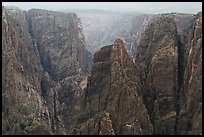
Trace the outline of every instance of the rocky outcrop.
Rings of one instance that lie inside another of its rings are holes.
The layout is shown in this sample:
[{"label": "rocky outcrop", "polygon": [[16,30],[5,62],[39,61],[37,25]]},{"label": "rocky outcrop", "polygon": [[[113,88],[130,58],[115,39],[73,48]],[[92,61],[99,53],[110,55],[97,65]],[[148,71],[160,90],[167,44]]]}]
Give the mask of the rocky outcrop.
[{"label": "rocky outcrop", "polygon": [[184,70],[185,72],[183,78],[183,83],[182,83],[179,103],[180,107],[180,111],[179,115],[178,124],[177,134],[188,134],[201,135],[202,133],[202,12],[199,12],[194,18],[189,28],[186,32],[184,41],[185,49],[183,53],[185,57],[184,61]]},{"label": "rocky outcrop", "polygon": [[[172,18],[175,22],[177,26],[177,32],[181,35],[182,35],[184,30],[188,28],[191,20],[192,20],[193,16],[192,14],[175,13],[153,14],[145,14],[130,12],[115,12],[100,10],[74,10],[80,18],[82,22],[82,25],[84,29],[84,33],[86,37],[85,40],[86,44],[86,48],[93,54],[98,50],[105,45],[108,45],[114,42],[114,41],[117,37],[121,37],[124,39],[125,47],[128,53],[133,59],[134,60],[135,58],[137,49],[139,45],[142,34],[143,34],[148,26],[155,21],[161,17],[167,17]],[[181,36],[181,40],[183,41],[183,36]]]},{"label": "rocky outcrop", "polygon": [[[198,13],[196,17],[192,21],[192,16],[188,15],[183,15],[179,16],[179,14],[174,15],[170,14],[165,15],[151,24],[144,32],[137,50],[136,59],[137,74],[140,74],[141,88],[141,92],[143,96],[143,100],[146,105],[154,129],[153,134],[202,134],[202,122],[201,124],[202,117],[201,113],[202,99],[201,97],[202,93],[201,78],[202,80],[202,45],[202,14]],[[185,21],[192,22],[190,26],[180,24]]]},{"label": "rocky outcrop", "polygon": [[139,77],[135,76],[136,72],[131,58],[126,52],[123,41],[121,39],[117,39],[113,45],[105,46],[99,51],[94,54],[94,62],[92,70],[91,75],[88,80],[88,84],[85,92],[82,110],[78,118],[78,121],[72,133],[75,134],[133,134],[141,135],[146,134],[152,134],[152,126],[146,109],[143,103],[141,94],[139,92],[140,90]]},{"label": "rocky outcrop", "polygon": [[[91,61],[91,57],[89,53],[84,49],[84,36],[82,33],[82,29],[80,21],[74,13],[67,13],[55,12],[44,10],[37,10],[33,9],[28,11],[27,16],[28,21],[30,26],[30,32],[32,35],[40,54],[43,67],[46,72],[44,77],[49,76],[48,81],[41,81],[45,88],[42,89],[48,97],[47,104],[50,105],[50,110],[53,115],[54,119],[53,121],[54,125],[53,130],[58,130],[59,123],[64,123],[65,128],[69,128],[71,127],[73,112],[75,109],[75,104],[77,101],[78,96],[82,90],[81,84],[86,80],[86,75],[89,74]],[[62,116],[60,117],[56,116]]]},{"label": "rocky outcrop", "polygon": [[175,96],[177,95],[178,86],[177,79],[178,65],[177,36],[176,25],[173,19],[164,17],[159,19],[150,25],[145,32],[142,38],[139,46],[137,50],[136,60],[136,64],[138,72],[136,73],[140,74],[141,88],[141,92],[143,96],[144,102],[146,106],[152,122],[154,129],[154,134],[174,134],[174,131],[176,119]]},{"label": "rocky outcrop", "polygon": [[75,110],[77,110],[77,102],[79,96],[86,85],[86,78],[90,71],[91,57],[89,52],[84,49],[84,37],[82,33],[82,29],[80,25],[80,21],[74,13],[67,14],[63,13],[44,10],[33,9],[26,12],[16,8],[4,9],[3,7],[2,22],[2,48],[3,52],[2,56],[3,60],[2,63],[4,67],[2,69],[2,84],[4,85],[2,89],[3,111],[2,113],[3,117],[3,134],[67,134],[72,125],[70,125],[74,120]]},{"label": "rocky outcrop", "polygon": [[192,14],[174,13],[166,13],[162,14],[142,14],[134,15],[132,18],[131,25],[131,29],[130,34],[132,34],[127,36],[129,37],[125,37],[126,43],[126,48],[128,52],[134,60],[136,59],[137,51],[137,49],[140,44],[141,39],[143,34],[150,25],[157,20],[162,17],[167,17],[172,19],[175,21],[177,28],[177,32],[180,36],[181,41],[183,42],[183,35],[185,30],[188,29],[190,22],[193,18],[193,16]]},{"label": "rocky outcrop", "polygon": [[2,7],[2,134],[52,134],[50,121],[48,109],[46,105],[44,100],[41,95],[40,88],[41,77],[43,72],[42,66],[41,66],[39,54],[33,46],[31,37],[28,31],[28,25],[26,21],[26,17],[24,12],[18,9],[6,11],[4,7]]},{"label": "rocky outcrop", "polygon": [[[185,134],[189,135],[194,134],[198,135],[202,134],[202,56],[202,11],[195,16],[175,13],[156,15],[137,15],[132,21],[132,30],[125,32],[124,27],[112,32],[107,36],[114,36],[120,35],[126,40],[117,39],[114,44],[104,47],[99,51],[94,54],[94,62],[92,68],[91,75],[88,77],[91,67],[91,63],[92,54],[86,50],[84,45],[85,41],[80,20],[74,13],[65,13],[35,9],[30,10],[26,12],[14,7],[6,8],[2,7],[2,134],[35,134],[40,135],[49,134],[75,134],[124,135],[133,134],[137,135],[162,134]],[[109,21],[117,25],[105,29],[110,31],[121,26],[120,21],[127,19],[124,24],[130,29],[130,21],[133,16],[123,16],[119,16]],[[131,60],[136,54],[135,63]]]},{"label": "rocky outcrop", "polygon": [[82,31],[80,21],[74,13],[63,13],[44,10],[36,10],[35,9],[27,11],[27,16],[28,22],[30,26],[30,32],[32,35],[35,43],[40,53],[42,63],[44,68],[50,75],[52,79],[59,80],[64,78],[68,76],[72,76],[78,73],[84,73],[90,71],[87,67],[86,68],[88,59],[84,57],[87,54],[83,48],[84,44],[84,36],[81,31]]},{"label": "rocky outcrop", "polygon": [[181,35],[182,33],[183,35],[184,31],[190,27],[190,22],[191,22],[193,18],[193,14],[177,13],[167,13],[165,14],[159,14],[158,18],[159,17],[162,16],[171,18],[175,21],[177,28],[177,33]]}]

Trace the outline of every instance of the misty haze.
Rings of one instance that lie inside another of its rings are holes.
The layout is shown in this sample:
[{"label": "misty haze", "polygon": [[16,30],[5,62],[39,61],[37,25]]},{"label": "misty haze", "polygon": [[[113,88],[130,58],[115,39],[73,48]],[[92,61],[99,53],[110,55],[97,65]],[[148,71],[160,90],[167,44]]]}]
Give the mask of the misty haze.
[{"label": "misty haze", "polygon": [[42,9],[53,10],[57,11],[58,10],[77,9],[100,9],[105,10],[124,11],[135,11],[143,13],[153,13],[157,14],[161,13],[172,12],[193,13],[196,13],[200,11],[202,11],[202,2],[3,2],[1,3],[5,6],[15,6],[25,10],[28,10],[33,8]]},{"label": "misty haze", "polygon": [[202,135],[202,2],[2,2],[2,135],[8,135]]}]

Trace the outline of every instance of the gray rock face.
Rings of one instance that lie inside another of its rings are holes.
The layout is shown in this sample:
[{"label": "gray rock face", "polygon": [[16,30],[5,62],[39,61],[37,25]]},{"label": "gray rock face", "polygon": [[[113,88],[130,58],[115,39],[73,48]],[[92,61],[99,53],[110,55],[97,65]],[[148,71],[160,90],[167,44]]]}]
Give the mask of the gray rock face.
[{"label": "gray rock face", "polygon": [[43,66],[46,71],[51,75],[53,79],[58,80],[62,79],[68,76],[72,76],[78,73],[84,73],[90,71],[86,67],[87,60],[85,57],[86,53],[84,49],[84,36],[81,32],[81,26],[80,21],[75,14],[70,13],[66,14],[66,13],[55,12],[43,10],[33,10],[28,10],[27,16],[30,27],[30,33],[32,34],[37,47],[38,47],[42,61]]},{"label": "gray rock face", "polygon": [[178,122],[178,129],[177,134],[188,134],[201,135],[202,133],[202,12],[199,12],[194,18],[192,22],[191,21],[191,25],[185,34],[185,44],[184,42],[185,48],[185,53],[184,51],[185,57],[184,64],[185,70],[180,96],[180,110]]},{"label": "gray rock face", "polygon": [[[123,38],[125,43],[125,47],[128,53],[133,59],[134,60],[136,55],[136,51],[139,44],[140,39],[142,35],[148,26],[159,18],[162,17],[168,17],[174,19],[174,20],[177,25],[177,30],[180,34],[184,33],[182,31],[188,28],[190,23],[190,21],[193,17],[193,15],[191,14],[174,13],[160,14],[145,14],[130,12],[115,12],[100,10],[73,10],[80,18],[82,22],[83,29],[84,29],[86,48],[87,49],[93,54],[102,47],[106,45],[112,44],[116,38],[121,37]],[[67,12],[66,10],[63,12]]]},{"label": "gray rock face", "polygon": [[[149,114],[154,129],[153,134],[202,134],[201,126],[202,127],[201,122],[202,118],[201,114],[202,112],[201,108],[202,104],[201,93],[202,88],[201,84],[202,74],[201,70],[202,68],[202,55],[201,51],[202,47],[202,40],[201,36],[202,32],[201,28],[202,24],[202,16],[199,12],[193,20],[190,27],[185,26],[181,26],[182,18],[180,22],[175,20],[176,17],[172,18],[170,15],[170,18],[162,17],[151,24],[146,30],[142,37],[137,50],[136,59],[137,74],[140,74],[141,88],[141,92]],[[193,84],[190,82],[196,82]]]},{"label": "gray rock face", "polygon": [[32,44],[32,40],[28,31],[27,30],[28,26],[24,12],[19,10],[15,11],[6,11],[3,6],[2,13],[2,134],[52,134],[51,127],[48,109],[46,105],[44,100],[41,95],[40,88],[41,77],[43,73],[42,67],[40,63],[40,58],[38,52],[35,52],[36,49],[34,49]]},{"label": "gray rock face", "polygon": [[[133,134],[137,135],[162,134],[162,135],[185,134],[189,135],[194,134],[198,135],[202,134],[202,38],[202,11],[195,16],[182,14],[144,15],[132,17],[118,18],[116,20],[128,19],[125,25],[131,30],[132,36],[128,32],[123,35],[125,42],[121,39],[116,39],[114,44],[103,47],[94,54],[93,64],[91,71],[92,58],[92,54],[87,51],[84,45],[85,41],[80,20],[74,13],[66,13],[43,10],[33,9],[27,12],[13,7],[8,9],[2,8],[2,134],[6,135],[15,134],[21,135],[34,134],[38,135],[63,134],[83,134],[116,135],[120,134],[124,135]],[[114,19],[109,21],[117,24],[108,28],[104,28],[108,31],[114,28],[123,25],[118,22],[113,22]],[[111,32],[109,36],[117,36],[123,32],[124,28],[120,28],[117,32]],[[129,19],[132,19],[132,26],[128,26],[130,24]],[[131,60],[135,55],[135,63]],[[96,45],[97,49],[101,45]]]},{"label": "gray rock face", "polygon": [[136,76],[136,71],[133,63],[130,56],[126,52],[123,41],[121,39],[117,39],[113,45],[103,47],[100,51],[96,52],[94,55],[94,62],[92,70],[91,75],[88,80],[88,84],[85,90],[83,109],[81,113],[78,118],[78,122],[73,130],[73,134],[135,134],[139,135],[148,134],[152,134],[152,126],[146,109],[144,103],[143,105],[142,97],[139,93],[140,88],[138,80],[139,77]]},{"label": "gray rock face", "polygon": [[142,37],[141,42],[137,50],[136,63],[138,74],[140,74],[140,78],[142,86],[141,89],[141,93],[143,94],[144,102],[148,110],[154,129],[154,134],[174,134],[174,129],[176,118],[176,111],[174,105],[176,92],[178,88],[177,81],[178,61],[176,31],[176,25],[173,20],[169,18],[163,17],[151,24]]},{"label": "gray rock face", "polygon": [[3,52],[2,57],[3,58],[2,65],[4,66],[2,69],[3,76],[2,84],[4,85],[2,89],[3,111],[2,113],[3,117],[3,134],[67,134],[69,128],[76,108],[77,110],[77,103],[78,97],[85,86],[87,76],[90,70],[91,58],[90,53],[84,49],[84,37],[81,30],[80,21],[74,13],[64,14],[66,13],[54,12],[50,11],[33,9],[26,12],[19,9],[3,9],[2,20],[3,27],[2,34],[2,48]]}]

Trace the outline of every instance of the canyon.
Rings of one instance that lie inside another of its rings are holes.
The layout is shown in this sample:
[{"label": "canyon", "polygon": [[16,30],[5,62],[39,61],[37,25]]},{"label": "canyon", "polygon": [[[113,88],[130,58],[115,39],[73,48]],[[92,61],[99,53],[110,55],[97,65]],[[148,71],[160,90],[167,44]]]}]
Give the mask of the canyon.
[{"label": "canyon", "polygon": [[13,7],[6,7],[2,6],[2,135],[38,135],[202,135],[202,12],[195,14],[172,13],[160,14],[121,13],[95,10],[97,11],[53,11],[38,9],[33,9],[26,11]]}]

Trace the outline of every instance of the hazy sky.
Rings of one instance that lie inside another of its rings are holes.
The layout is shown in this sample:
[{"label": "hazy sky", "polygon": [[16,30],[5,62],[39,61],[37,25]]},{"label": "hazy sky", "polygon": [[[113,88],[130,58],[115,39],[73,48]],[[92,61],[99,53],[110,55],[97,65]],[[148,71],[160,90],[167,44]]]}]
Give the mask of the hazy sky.
[{"label": "hazy sky", "polygon": [[123,10],[134,11],[152,13],[175,12],[196,13],[200,11],[202,11],[202,2],[2,2],[2,5],[7,6],[15,6],[25,10],[28,10],[32,8],[36,8],[52,10],[74,9],[95,9],[114,10]]}]

